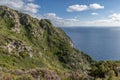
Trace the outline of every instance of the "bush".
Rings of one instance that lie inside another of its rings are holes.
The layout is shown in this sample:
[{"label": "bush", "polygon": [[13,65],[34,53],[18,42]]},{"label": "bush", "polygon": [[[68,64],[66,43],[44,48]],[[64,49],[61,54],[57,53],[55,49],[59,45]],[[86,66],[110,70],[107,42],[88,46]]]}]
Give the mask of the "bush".
[{"label": "bush", "polygon": [[34,80],[32,76],[30,75],[21,75],[23,76],[16,77],[15,80]]}]

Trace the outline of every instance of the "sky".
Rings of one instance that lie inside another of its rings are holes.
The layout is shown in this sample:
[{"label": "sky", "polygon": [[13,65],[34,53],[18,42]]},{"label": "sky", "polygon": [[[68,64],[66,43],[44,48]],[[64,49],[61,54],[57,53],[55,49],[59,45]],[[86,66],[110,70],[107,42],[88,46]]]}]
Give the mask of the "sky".
[{"label": "sky", "polygon": [[83,26],[81,27],[87,26],[91,27],[92,26],[97,26],[95,27],[102,26],[100,27],[109,26],[107,27],[114,26],[120,26],[120,0],[0,0],[0,5],[4,5],[16,10],[20,11],[24,13],[26,13],[30,15],[39,19],[46,18],[46,19],[50,19],[52,23],[56,26],[61,27],[68,27]]}]

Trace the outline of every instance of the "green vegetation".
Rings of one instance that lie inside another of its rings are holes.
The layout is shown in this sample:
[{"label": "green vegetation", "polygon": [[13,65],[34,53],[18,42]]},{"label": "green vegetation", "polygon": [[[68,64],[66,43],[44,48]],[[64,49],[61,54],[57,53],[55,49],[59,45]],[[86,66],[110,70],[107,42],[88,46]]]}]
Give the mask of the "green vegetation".
[{"label": "green vegetation", "polygon": [[65,80],[72,79],[73,70],[74,72],[78,71],[85,72],[90,68],[90,64],[89,62],[93,61],[90,57],[79,51],[75,49],[74,48],[72,42],[68,36],[59,28],[53,26],[49,19],[43,19],[39,20],[30,16],[26,14],[21,13],[4,6],[0,6],[0,66],[2,74],[1,79],[6,80],[2,77],[6,74],[12,76],[9,78],[17,80],[32,80],[36,79],[40,77],[40,79],[44,79],[61,80],[59,79]]},{"label": "green vegetation", "polygon": [[90,75],[96,78],[94,79],[96,80],[119,80],[120,78],[120,62],[118,61],[99,61],[101,62],[97,62],[93,64],[91,70],[90,71]]},{"label": "green vegetation", "polygon": [[30,16],[26,14],[21,13],[4,6],[0,6],[0,80],[119,80],[120,73],[120,62],[118,61],[106,61],[96,62],[88,55],[74,48],[71,39],[59,28],[53,26],[49,19],[43,19],[39,20]]}]

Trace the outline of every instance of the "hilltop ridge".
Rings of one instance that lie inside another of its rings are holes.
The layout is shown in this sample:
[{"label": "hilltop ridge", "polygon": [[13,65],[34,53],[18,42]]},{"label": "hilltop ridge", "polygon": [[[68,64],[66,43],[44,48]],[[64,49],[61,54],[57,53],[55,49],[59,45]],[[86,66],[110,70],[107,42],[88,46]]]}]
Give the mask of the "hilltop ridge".
[{"label": "hilltop ridge", "polygon": [[75,78],[72,74],[74,73],[75,76],[81,73],[85,73],[86,79],[87,77],[87,70],[89,70],[92,62],[93,62],[92,58],[80,51],[74,48],[72,41],[66,34],[63,30],[53,25],[50,20],[46,19],[43,19],[39,20],[35,18],[32,18],[31,16],[12,9],[5,6],[0,6],[0,65],[2,73],[8,74],[11,75],[12,73],[12,77],[8,76],[12,79],[13,78],[18,80],[17,77],[21,80],[22,78],[26,78],[23,74],[27,75],[27,78],[31,78],[31,79],[22,79],[24,80],[29,80],[33,79],[34,80],[42,79],[51,80],[64,80],[68,79],[69,80],[73,78],[73,80],[75,80]]}]

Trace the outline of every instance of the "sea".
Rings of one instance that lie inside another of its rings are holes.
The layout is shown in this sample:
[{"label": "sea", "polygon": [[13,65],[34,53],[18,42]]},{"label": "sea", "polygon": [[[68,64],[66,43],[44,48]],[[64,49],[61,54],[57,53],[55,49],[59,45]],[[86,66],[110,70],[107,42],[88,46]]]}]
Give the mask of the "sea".
[{"label": "sea", "polygon": [[74,47],[81,51],[82,51],[87,54],[91,56],[93,59],[98,61],[103,60],[120,60],[120,27],[62,27],[62,28],[66,33],[72,40],[74,44]]}]

